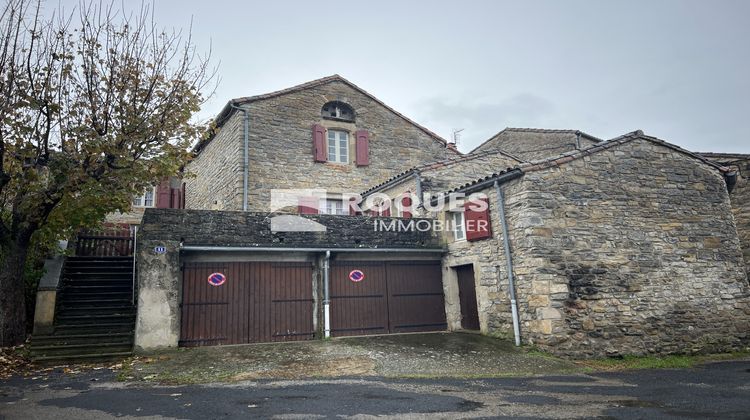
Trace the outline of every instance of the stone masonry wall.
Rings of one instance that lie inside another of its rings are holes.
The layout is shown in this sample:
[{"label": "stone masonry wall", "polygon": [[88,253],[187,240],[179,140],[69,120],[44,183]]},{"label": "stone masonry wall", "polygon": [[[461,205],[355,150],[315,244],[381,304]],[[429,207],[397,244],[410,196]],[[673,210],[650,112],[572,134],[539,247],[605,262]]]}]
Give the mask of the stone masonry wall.
[{"label": "stone masonry wall", "polygon": [[[375,218],[360,216],[309,215],[302,216],[304,220],[320,223],[326,227],[326,232],[271,232],[271,217],[266,214],[249,212],[163,209],[146,209],[138,240],[154,240],[175,241],[188,245],[251,247],[346,248],[420,248],[441,249],[440,239],[429,230],[421,231],[415,229],[407,232],[387,231],[376,231],[374,225],[378,220],[389,221],[391,218]],[[299,217],[287,215],[282,217]]]},{"label": "stone masonry wall", "polygon": [[242,210],[242,190],[243,116],[241,112],[236,112],[223,126],[208,145],[201,151],[200,155],[189,163],[186,167],[187,176],[184,181],[186,185],[185,202],[185,207],[191,209],[238,210]]},{"label": "stone masonry wall", "polygon": [[733,211],[738,232],[742,246],[747,272],[750,273],[750,159],[734,162],[734,164],[739,170],[737,182],[730,196]]},{"label": "stone masonry wall", "polygon": [[635,140],[552,168],[526,173],[522,179],[525,204],[514,228],[523,232],[522,237],[514,242],[514,260],[519,285],[527,284],[531,293],[521,311],[537,317],[522,326],[524,337],[534,344],[557,354],[579,357],[631,354],[660,354],[734,350],[750,344],[750,291],[725,183],[717,170],[672,149],[641,139]]},{"label": "stone masonry wall", "polygon": [[[443,260],[444,272],[444,290],[449,328],[453,330],[460,329],[461,314],[460,310],[457,279],[454,268],[463,265],[473,265],[478,310],[480,321],[480,330],[486,334],[509,337],[513,335],[506,261],[503,246],[503,233],[497,205],[497,195],[493,187],[480,192],[487,195],[490,203],[490,221],[493,234],[492,238],[476,241],[456,241],[452,239],[452,233],[446,233],[445,238],[448,251]],[[513,229],[521,212],[516,210],[524,203],[520,182],[516,180],[503,185],[506,203],[506,216],[509,224],[511,244],[518,240],[519,231]],[[516,284],[517,298],[519,305],[528,305],[527,299],[529,283]],[[525,312],[520,314],[522,321],[531,321],[534,317]],[[441,217],[445,218],[445,212]]]},{"label": "stone masonry wall", "polygon": [[[307,88],[243,105],[250,109],[249,190],[249,210],[254,211],[269,211],[270,189],[322,188],[334,193],[351,192],[358,193],[414,166],[456,155],[441,142],[344,82],[334,81],[321,85]],[[187,168],[197,175],[197,179],[187,185],[187,208],[212,209],[214,191],[225,204],[217,208],[228,210],[241,210],[242,180],[241,162],[242,146],[242,116],[238,111],[231,120]],[[330,129],[338,129],[350,132],[350,164],[315,163],[312,154],[312,125],[318,123]],[[355,124],[321,118],[321,107],[331,100],[340,100],[352,106],[356,114]],[[368,130],[370,165],[358,167],[355,163],[354,134],[355,130]],[[234,169],[234,175],[213,174],[218,164]]]}]

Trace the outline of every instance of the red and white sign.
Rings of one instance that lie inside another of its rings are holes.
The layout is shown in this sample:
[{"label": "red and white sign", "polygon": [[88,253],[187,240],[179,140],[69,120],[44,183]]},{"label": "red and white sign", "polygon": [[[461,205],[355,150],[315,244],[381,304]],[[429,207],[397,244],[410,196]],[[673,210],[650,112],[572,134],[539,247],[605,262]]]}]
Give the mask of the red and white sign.
[{"label": "red and white sign", "polygon": [[349,279],[353,282],[360,282],[365,279],[365,274],[360,270],[352,270],[349,274]]},{"label": "red and white sign", "polygon": [[215,272],[217,273],[213,273],[208,276],[208,283],[212,286],[220,286],[226,282],[226,276],[222,273],[221,273]]}]

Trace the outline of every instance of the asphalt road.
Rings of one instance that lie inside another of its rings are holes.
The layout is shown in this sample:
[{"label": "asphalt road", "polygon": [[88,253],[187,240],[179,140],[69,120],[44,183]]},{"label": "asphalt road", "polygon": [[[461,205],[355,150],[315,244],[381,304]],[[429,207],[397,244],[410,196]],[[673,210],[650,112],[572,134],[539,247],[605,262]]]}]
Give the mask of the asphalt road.
[{"label": "asphalt road", "polygon": [[13,378],[0,383],[0,418],[14,419],[41,418],[48,419],[159,418],[201,419],[263,417],[298,418],[370,416],[428,418],[624,418],[750,418],[750,360],[708,364],[695,369],[635,371],[581,375],[469,380],[358,378],[294,381],[258,381],[233,384],[199,385],[169,387],[116,382],[112,373],[103,370],[75,375],[52,374],[42,377]]}]

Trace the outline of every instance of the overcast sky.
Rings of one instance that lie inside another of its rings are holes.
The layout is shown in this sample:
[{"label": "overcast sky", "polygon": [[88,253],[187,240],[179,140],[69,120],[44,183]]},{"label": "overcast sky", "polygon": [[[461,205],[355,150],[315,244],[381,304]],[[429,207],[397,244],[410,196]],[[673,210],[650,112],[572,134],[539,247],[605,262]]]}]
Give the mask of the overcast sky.
[{"label": "overcast sky", "polygon": [[463,129],[459,147],[464,153],[505,127],[576,128],[606,139],[637,129],[695,151],[750,152],[750,1],[434,1],[325,1],[155,0],[157,23],[171,27],[188,25],[192,16],[194,38],[200,48],[213,47],[213,57],[219,65],[221,82],[213,98],[205,106],[200,116],[213,117],[230,98],[264,93],[338,73],[411,118],[449,139],[453,129]]}]

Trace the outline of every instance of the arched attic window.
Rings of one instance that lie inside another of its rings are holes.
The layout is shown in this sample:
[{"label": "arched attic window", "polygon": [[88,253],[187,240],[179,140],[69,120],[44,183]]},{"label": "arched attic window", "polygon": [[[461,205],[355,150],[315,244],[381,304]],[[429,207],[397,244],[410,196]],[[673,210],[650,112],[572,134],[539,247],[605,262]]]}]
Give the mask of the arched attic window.
[{"label": "arched attic window", "polygon": [[354,122],[354,112],[353,108],[349,105],[343,102],[339,101],[332,101],[327,103],[323,106],[321,111],[322,117],[332,119],[350,122]]}]

